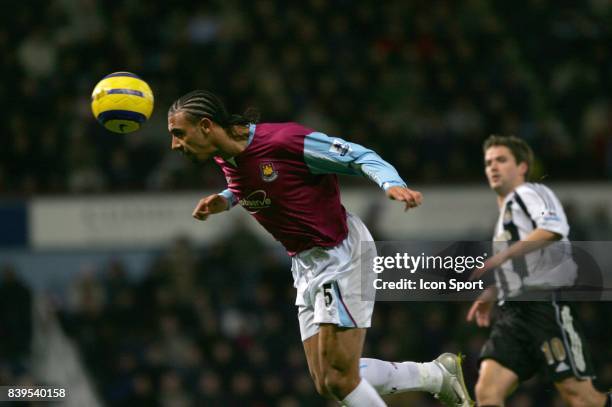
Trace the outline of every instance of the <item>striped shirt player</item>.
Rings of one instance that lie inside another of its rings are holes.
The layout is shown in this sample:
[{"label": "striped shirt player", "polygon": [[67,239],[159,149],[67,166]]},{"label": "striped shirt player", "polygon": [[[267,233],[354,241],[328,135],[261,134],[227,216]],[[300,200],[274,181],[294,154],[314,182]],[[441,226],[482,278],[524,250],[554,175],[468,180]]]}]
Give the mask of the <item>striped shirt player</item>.
[{"label": "striped shirt player", "polygon": [[296,123],[271,123],[253,124],[254,118],[243,115],[230,115],[218,97],[208,91],[195,91],[177,100],[168,111],[168,124],[172,139],[172,148],[199,162],[213,157],[227,179],[227,190],[201,199],[192,216],[200,220],[240,205],[252,215],[273,237],[282,243],[291,257],[300,330],[310,371],[320,394],[342,401],[346,406],[384,406],[379,394],[419,390],[433,393],[448,406],[468,406],[470,401],[462,376],[460,359],[455,355],[447,353],[428,363],[401,362],[395,363],[372,359],[360,359],[366,329],[370,326],[374,302],[361,300],[361,241],[372,241],[370,233],[358,217],[348,213],[341,204],[337,174],[362,175],[379,185],[389,198],[403,202],[406,210],[418,206],[421,201],[421,193],[408,189],[395,169],[372,150],[336,137],[331,137]]},{"label": "striped shirt player", "polygon": [[[495,250],[505,249],[506,245],[500,242],[508,242],[524,240],[530,233],[539,228],[557,234],[560,242],[568,242],[569,227],[565,213],[559,200],[551,189],[542,184],[534,183],[524,183],[504,198],[496,226],[494,239],[495,245]],[[528,253],[523,256],[507,261],[495,270],[495,279],[500,301],[518,296],[531,290],[551,290],[558,288],[572,286],[577,276],[577,266],[571,255],[571,248],[569,244],[555,243],[553,245]]]},{"label": "striped shirt player", "polygon": [[[534,155],[525,141],[513,136],[507,137],[492,135],[484,143],[485,172],[491,188],[496,194],[500,213],[493,238],[495,255],[485,262],[485,266],[475,272],[474,277],[493,270],[496,286],[489,287],[471,307],[467,317],[468,321],[474,319],[479,326],[489,327],[491,319],[491,311],[497,297],[500,311],[494,322],[488,339],[481,350],[479,376],[476,386],[477,405],[502,406],[507,395],[520,383],[538,373],[543,373],[554,384],[568,405],[609,406],[610,398],[596,390],[592,383],[593,367],[582,330],[570,303],[556,301],[555,290],[573,285],[577,277],[577,266],[573,259],[568,241],[569,227],[563,207],[551,189],[541,184],[526,182]],[[527,301],[535,291],[541,301]]]}]

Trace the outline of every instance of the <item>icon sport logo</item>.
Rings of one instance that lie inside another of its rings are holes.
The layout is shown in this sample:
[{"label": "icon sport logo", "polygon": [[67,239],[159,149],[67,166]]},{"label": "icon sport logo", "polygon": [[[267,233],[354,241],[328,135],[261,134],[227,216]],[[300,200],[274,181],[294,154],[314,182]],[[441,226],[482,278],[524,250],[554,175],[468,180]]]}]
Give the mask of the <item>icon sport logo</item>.
[{"label": "icon sport logo", "polygon": [[260,170],[261,176],[263,181],[267,182],[271,182],[278,178],[278,173],[275,169],[272,162],[263,162],[261,163],[260,164]]}]

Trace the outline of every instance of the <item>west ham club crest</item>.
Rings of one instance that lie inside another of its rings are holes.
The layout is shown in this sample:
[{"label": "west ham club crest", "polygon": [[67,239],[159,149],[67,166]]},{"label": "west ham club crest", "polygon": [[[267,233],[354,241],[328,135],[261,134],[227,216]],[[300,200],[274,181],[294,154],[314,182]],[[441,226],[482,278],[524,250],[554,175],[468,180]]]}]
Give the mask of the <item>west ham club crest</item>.
[{"label": "west ham club crest", "polygon": [[262,162],[264,163],[260,163],[260,170],[261,176],[263,181],[270,182],[274,181],[278,176],[278,172],[275,169],[272,162]]}]

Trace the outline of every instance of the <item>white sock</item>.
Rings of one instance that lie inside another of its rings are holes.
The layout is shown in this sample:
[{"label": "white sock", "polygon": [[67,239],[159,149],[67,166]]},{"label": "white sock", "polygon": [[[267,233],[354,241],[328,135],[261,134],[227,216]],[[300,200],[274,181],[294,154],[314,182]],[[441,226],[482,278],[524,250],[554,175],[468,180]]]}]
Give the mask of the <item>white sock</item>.
[{"label": "white sock", "polygon": [[357,387],[341,401],[342,405],[348,407],[385,407],[386,405],[380,396],[368,381],[362,378]]},{"label": "white sock", "polygon": [[360,358],[360,371],[361,377],[367,380],[376,390],[381,395],[411,391],[426,391],[432,393],[438,393],[441,389],[443,379],[442,372],[438,366],[432,362],[425,363],[405,362],[389,362],[375,359],[365,358]]}]

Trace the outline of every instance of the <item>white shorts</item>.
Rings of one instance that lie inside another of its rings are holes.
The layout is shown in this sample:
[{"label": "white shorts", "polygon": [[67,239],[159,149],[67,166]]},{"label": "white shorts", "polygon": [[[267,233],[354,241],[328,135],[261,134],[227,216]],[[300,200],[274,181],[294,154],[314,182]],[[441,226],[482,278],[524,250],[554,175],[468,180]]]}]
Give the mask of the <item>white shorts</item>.
[{"label": "white shorts", "polygon": [[[320,323],[329,323],[348,328],[367,328],[371,326],[371,319],[375,302],[362,300],[361,247],[361,241],[374,241],[371,235],[361,220],[356,216],[347,213],[348,237],[338,245],[332,248],[315,247],[299,253],[292,257],[292,272],[297,293],[295,305],[298,305],[298,316],[302,341],[318,333]],[[373,244],[366,254],[368,257],[377,255]]]}]

